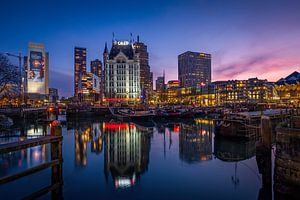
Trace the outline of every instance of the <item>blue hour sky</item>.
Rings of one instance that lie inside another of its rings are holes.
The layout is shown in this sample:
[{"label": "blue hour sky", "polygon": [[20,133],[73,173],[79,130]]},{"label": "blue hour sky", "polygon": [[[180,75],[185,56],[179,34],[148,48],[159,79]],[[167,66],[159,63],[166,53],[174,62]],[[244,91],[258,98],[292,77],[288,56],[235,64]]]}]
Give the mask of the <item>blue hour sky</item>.
[{"label": "blue hour sky", "polygon": [[26,54],[28,41],[44,43],[50,55],[50,86],[58,88],[62,96],[69,96],[73,94],[73,58],[74,46],[86,47],[88,60],[98,58],[102,59],[102,55],[105,42],[111,45],[112,32],[116,33],[114,38],[129,40],[131,32],[135,37],[140,34],[140,40],[148,45],[150,56],[150,65],[156,79],[165,69],[167,80],[177,79],[177,56],[186,51],[198,51],[212,54],[212,80],[244,79],[251,77],[257,77],[274,81],[286,76],[296,70],[300,71],[300,1],[296,0],[192,0],[131,1],[107,0],[89,1],[69,0],[42,0],[38,1],[28,0],[1,0],[0,12],[1,26],[0,37],[0,52],[22,53]]}]

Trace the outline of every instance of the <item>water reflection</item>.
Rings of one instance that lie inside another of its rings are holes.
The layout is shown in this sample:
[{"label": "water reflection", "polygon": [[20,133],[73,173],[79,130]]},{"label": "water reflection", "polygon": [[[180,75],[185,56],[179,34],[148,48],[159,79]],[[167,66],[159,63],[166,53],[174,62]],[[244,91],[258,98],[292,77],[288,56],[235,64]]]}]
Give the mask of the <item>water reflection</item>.
[{"label": "water reflection", "polygon": [[[249,140],[231,139],[220,137],[215,137],[214,140],[214,155],[219,159],[225,162],[234,162],[234,174],[232,174],[231,179],[232,184],[233,184],[235,189],[237,189],[237,187],[240,183],[240,179],[238,175],[238,167],[239,163],[243,164],[245,165],[246,164],[240,162],[249,159],[255,156],[255,146],[256,140]],[[252,167],[246,165],[248,169],[254,170],[250,168]]]},{"label": "water reflection", "polygon": [[[50,149],[49,145],[43,145],[41,146],[36,146],[31,148],[23,149],[19,151],[15,151],[8,153],[0,154],[0,176],[2,176],[16,172],[20,171],[27,168],[32,167],[38,164],[46,162],[50,159]],[[10,143],[13,142],[22,141],[26,139],[35,138],[46,134],[49,128],[45,125],[31,124],[22,124],[22,127],[14,127],[9,133],[5,132],[0,132],[0,144]]]},{"label": "water reflection", "polygon": [[[274,186],[275,198],[279,200],[283,192],[295,190],[298,186],[299,162],[300,143],[297,137],[287,137],[279,138],[276,148],[275,167],[274,177],[272,175],[271,153],[257,147],[257,140],[235,140],[219,137],[214,137],[213,128],[213,122],[209,120],[198,119],[194,121],[181,121],[171,122],[165,121],[154,125],[130,123],[94,121],[68,121],[67,128],[63,128],[64,140],[64,192],[61,187],[58,194],[70,197],[71,188],[76,190],[79,186],[75,180],[86,183],[80,186],[86,192],[89,188],[95,196],[103,195],[106,199],[119,194],[125,195],[124,199],[132,199],[136,194],[146,198],[166,192],[170,193],[174,192],[173,199],[185,199],[186,189],[179,189],[189,186],[191,195],[220,198],[220,196],[212,196],[216,186],[224,194],[224,198],[229,198],[236,194],[236,199],[243,199],[249,195],[249,199],[272,199],[272,190]],[[0,175],[4,176],[44,162],[50,159],[50,147],[46,145],[6,154],[0,155]],[[33,125],[27,124],[22,132],[14,132],[15,135],[21,135],[25,138],[35,137],[49,132],[49,126]],[[61,167],[53,175],[53,182],[60,182],[62,178]],[[284,178],[294,178],[294,184]],[[20,186],[15,181],[15,187]],[[5,190],[0,188],[1,193]],[[274,185],[271,179],[274,178]],[[204,188],[201,192],[199,188]]]},{"label": "water reflection", "polygon": [[100,123],[94,123],[90,124],[83,124],[79,127],[74,129],[75,143],[75,162],[76,166],[86,166],[87,164],[87,144],[91,142],[91,152],[98,154],[102,152],[103,136],[103,130],[100,129]]},{"label": "water reflection", "polygon": [[214,140],[214,153],[217,158],[223,161],[230,162],[235,162],[245,160],[251,158],[256,155],[255,154],[255,146],[256,140],[243,140],[231,139],[220,137],[215,137]]},{"label": "water reflection", "polygon": [[178,128],[180,127],[174,127],[174,131],[178,129],[178,133],[180,130],[179,139],[179,149],[180,159],[188,163],[211,160],[212,158],[212,121],[206,120],[196,120],[196,122],[192,124],[181,124],[180,129]]},{"label": "water reflection", "polygon": [[105,138],[105,172],[106,181],[110,174],[117,189],[118,188],[130,187],[136,184],[142,174],[147,171],[149,162],[150,143],[150,139],[151,135],[147,130],[138,129],[136,125],[129,123],[103,123],[103,127]]}]

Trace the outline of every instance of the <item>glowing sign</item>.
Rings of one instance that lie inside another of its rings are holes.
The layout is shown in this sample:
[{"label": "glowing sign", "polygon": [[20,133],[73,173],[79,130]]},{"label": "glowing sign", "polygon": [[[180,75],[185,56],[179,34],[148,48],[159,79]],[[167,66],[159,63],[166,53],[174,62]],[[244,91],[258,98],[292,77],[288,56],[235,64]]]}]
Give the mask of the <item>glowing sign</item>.
[{"label": "glowing sign", "polygon": [[43,82],[44,80],[44,59],[43,52],[34,51],[30,51],[30,60],[29,58],[30,65],[29,65],[30,67],[28,79],[31,81],[36,82]]},{"label": "glowing sign", "polygon": [[114,44],[123,46],[128,45],[129,45],[129,42],[127,41],[115,41]]}]

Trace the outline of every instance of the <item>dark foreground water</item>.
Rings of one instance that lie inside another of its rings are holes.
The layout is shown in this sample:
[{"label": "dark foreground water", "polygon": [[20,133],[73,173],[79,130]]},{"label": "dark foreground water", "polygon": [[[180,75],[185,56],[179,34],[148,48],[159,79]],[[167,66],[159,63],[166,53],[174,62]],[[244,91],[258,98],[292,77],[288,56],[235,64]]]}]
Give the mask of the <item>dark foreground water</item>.
[{"label": "dark foreground water", "polygon": [[[212,121],[199,119],[190,121],[162,122],[142,124],[130,123],[109,122],[85,120],[70,121],[62,127],[63,141],[63,185],[55,195],[51,192],[39,198],[44,199],[59,198],[70,199],[244,199],[258,199],[272,195],[272,190],[263,188],[262,176],[259,172],[256,158],[255,141],[239,141],[220,138],[215,138]],[[45,145],[7,154],[0,155],[0,177],[9,175],[50,160],[50,145]],[[0,199],[19,199],[27,196],[51,184],[52,177],[51,168],[40,172],[0,186]],[[21,130],[31,137],[48,133],[50,128],[46,126],[29,124]],[[20,139],[13,137],[5,138],[1,137],[0,144]],[[8,134],[17,136],[21,132],[17,129]]]}]

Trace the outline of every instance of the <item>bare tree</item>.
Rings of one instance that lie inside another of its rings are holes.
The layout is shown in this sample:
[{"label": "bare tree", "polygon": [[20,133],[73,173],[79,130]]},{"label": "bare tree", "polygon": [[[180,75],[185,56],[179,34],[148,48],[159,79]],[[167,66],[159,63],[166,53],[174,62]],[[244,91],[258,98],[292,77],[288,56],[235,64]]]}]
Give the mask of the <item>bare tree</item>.
[{"label": "bare tree", "polygon": [[20,83],[20,74],[17,66],[11,64],[6,56],[0,53],[0,97],[6,96],[7,97],[15,97],[19,95],[20,93],[19,89]]}]

